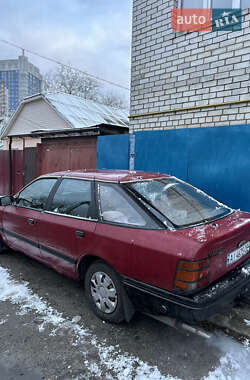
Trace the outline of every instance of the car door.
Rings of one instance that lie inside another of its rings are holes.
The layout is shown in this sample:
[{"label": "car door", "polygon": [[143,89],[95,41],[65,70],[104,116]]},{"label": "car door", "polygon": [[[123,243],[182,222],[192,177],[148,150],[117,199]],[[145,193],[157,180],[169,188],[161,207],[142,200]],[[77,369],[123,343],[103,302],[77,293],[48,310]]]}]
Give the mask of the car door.
[{"label": "car door", "polygon": [[58,271],[72,277],[77,277],[76,270],[76,264],[81,256],[92,252],[94,238],[94,234],[96,226],[95,211],[93,205],[93,188],[92,181],[70,178],[63,178],[58,188],[50,202],[46,211],[40,215],[39,228],[39,236],[40,254],[41,260],[51,266]]},{"label": "car door", "polygon": [[3,232],[7,240],[8,245],[12,248],[34,257],[39,258],[38,235],[40,216],[44,209],[49,195],[52,189],[55,185],[57,181],[57,178],[40,178],[29,185],[22,190],[16,195],[12,204],[4,207],[3,216]]}]

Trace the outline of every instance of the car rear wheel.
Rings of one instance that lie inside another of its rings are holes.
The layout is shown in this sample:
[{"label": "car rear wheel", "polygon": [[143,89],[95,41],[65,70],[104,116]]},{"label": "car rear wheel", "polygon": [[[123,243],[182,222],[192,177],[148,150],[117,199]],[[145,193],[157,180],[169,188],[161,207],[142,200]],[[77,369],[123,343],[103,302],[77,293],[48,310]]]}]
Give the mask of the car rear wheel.
[{"label": "car rear wheel", "polygon": [[122,299],[122,291],[120,279],[116,273],[111,267],[106,264],[99,261],[92,264],[88,269],[85,278],[85,289],[86,295],[95,314],[100,318],[104,320],[109,322],[118,323],[124,320],[124,311]]},{"label": "car rear wheel", "polygon": [[5,244],[4,243],[0,237],[0,254],[4,252],[7,248]]}]

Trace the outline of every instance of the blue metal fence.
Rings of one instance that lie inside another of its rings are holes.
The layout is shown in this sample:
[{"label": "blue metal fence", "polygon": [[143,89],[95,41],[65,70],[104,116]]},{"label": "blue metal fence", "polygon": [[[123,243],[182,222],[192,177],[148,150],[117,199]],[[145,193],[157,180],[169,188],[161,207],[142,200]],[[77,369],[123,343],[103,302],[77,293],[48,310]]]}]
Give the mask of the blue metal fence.
[{"label": "blue metal fence", "polygon": [[[169,173],[185,180],[202,189],[216,198],[234,208],[239,208],[246,211],[250,211],[250,126],[245,125],[238,126],[216,127],[159,131],[148,131],[135,133],[135,147],[134,168],[138,170],[155,171]],[[99,168],[116,168],[126,169],[129,165],[129,136],[124,134],[119,136],[106,136],[98,138],[98,155],[97,164]]]},{"label": "blue metal fence", "polygon": [[130,139],[130,135],[126,134],[124,135],[116,135],[102,136],[98,137],[97,148],[97,169],[129,169]]}]

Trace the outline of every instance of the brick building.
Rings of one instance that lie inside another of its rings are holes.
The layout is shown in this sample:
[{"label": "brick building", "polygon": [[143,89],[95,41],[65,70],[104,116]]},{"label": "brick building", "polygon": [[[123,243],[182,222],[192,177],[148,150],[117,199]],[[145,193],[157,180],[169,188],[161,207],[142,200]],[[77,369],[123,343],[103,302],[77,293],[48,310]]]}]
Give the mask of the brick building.
[{"label": "brick building", "polygon": [[[132,64],[131,75],[131,98],[130,121],[131,130],[163,129],[250,124],[250,9],[245,8],[250,0],[213,0],[213,5],[210,0],[133,0]],[[211,6],[221,8],[242,7],[242,30],[238,31],[190,32],[174,32],[171,27],[171,9],[179,6],[190,7],[202,7],[203,3],[205,7]]]}]

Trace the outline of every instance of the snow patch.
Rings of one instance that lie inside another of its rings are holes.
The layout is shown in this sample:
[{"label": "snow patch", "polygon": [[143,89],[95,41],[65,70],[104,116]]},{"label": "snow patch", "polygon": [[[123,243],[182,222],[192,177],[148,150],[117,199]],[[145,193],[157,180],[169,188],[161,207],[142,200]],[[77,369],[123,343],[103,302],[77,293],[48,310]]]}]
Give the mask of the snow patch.
[{"label": "snow patch", "polygon": [[200,226],[194,227],[189,231],[188,236],[192,238],[193,237],[194,237],[201,242],[205,242],[207,240],[206,237],[206,231],[208,227],[207,225],[204,225]]},{"label": "snow patch", "polygon": [[237,281],[240,281],[245,277],[250,275],[250,264],[248,264],[243,268],[239,269],[235,268],[235,270],[234,274],[231,278],[224,280],[220,281],[216,284],[212,286],[206,291],[204,293],[198,294],[194,296],[193,301],[197,303],[201,303],[209,299],[213,298],[216,294],[218,295],[222,295],[226,290],[228,288],[237,283]]},{"label": "snow patch", "polygon": [[[85,340],[97,349],[100,361],[100,364],[95,362],[89,362],[86,358],[86,352],[82,351],[83,359],[83,363],[88,364],[88,370],[90,374],[103,378],[115,379],[111,374],[106,374],[107,370],[112,372],[118,380],[178,380],[171,376],[166,376],[162,375],[156,366],[151,366],[133,355],[122,353],[118,346],[105,346],[105,342],[99,342],[97,338],[87,329],[78,324],[81,318],[80,316],[75,316],[71,320],[64,318],[62,314],[50,306],[41,298],[32,292],[28,287],[28,282],[20,283],[12,279],[7,269],[0,266],[0,301],[9,301],[19,307],[18,315],[23,315],[31,312],[35,313],[41,322],[37,329],[42,333],[48,326],[51,329],[50,336],[55,336],[65,330],[70,331],[73,341],[72,345],[80,348],[80,346]],[[78,376],[77,380],[86,379],[86,375],[82,376]],[[103,372],[103,368],[105,368],[105,378]]]},{"label": "snow patch", "polygon": [[205,377],[201,380],[241,380],[249,378],[250,366],[250,356],[249,341],[247,340],[244,341],[243,345],[225,336],[219,335],[221,336],[214,336],[210,342],[208,343],[217,348],[224,354],[220,359],[220,366],[215,369],[215,370],[210,372],[207,377]]},{"label": "snow patch", "polygon": [[250,276],[250,265],[246,267],[243,267],[241,271],[242,271],[243,274],[248,276],[249,274]]},{"label": "snow patch", "polygon": [[[101,342],[92,334],[90,330],[78,324],[82,317],[76,316],[71,319],[66,318],[56,310],[51,307],[43,300],[32,292],[28,287],[28,283],[20,283],[12,279],[7,269],[0,266],[0,301],[9,301],[18,306],[19,310],[19,314],[26,314],[30,312],[37,314],[36,318],[42,322],[38,326],[40,332],[44,331],[46,327],[50,327],[50,335],[56,335],[65,330],[69,331],[73,341],[72,345],[78,347],[83,357],[82,363],[88,368],[89,376],[107,380],[179,380],[171,375],[165,377],[156,366],[152,366],[136,357],[130,354],[122,352],[118,345],[114,346],[107,346],[105,342]],[[250,368],[250,347],[247,338],[242,345],[227,337],[221,335],[219,336],[214,336],[207,342],[209,350],[219,349],[222,355],[219,361],[219,366],[212,371],[211,370],[208,375],[200,380],[240,380],[249,378]],[[91,344],[97,350],[99,357],[99,361],[88,360],[87,353],[82,348],[81,343],[84,347],[84,339],[87,344]],[[87,380],[86,373],[79,375],[74,380]],[[1,319],[0,325],[8,321]],[[250,323],[250,321],[245,320],[246,323]]]}]

